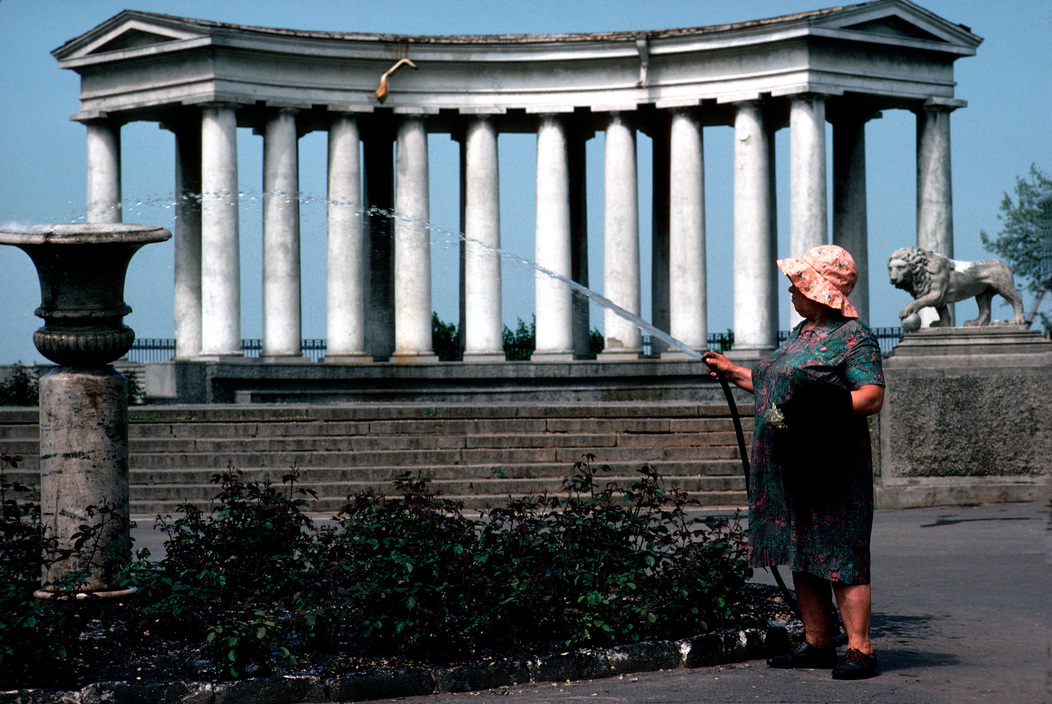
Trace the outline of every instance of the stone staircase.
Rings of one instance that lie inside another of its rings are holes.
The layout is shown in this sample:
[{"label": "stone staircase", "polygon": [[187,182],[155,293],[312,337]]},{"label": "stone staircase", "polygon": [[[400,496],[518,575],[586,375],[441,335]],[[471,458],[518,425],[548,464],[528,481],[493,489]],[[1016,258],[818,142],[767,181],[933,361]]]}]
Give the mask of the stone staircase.
[{"label": "stone staircase", "polygon": [[[132,515],[142,516],[175,513],[179,504],[192,503],[206,510],[217,488],[210,480],[216,473],[229,469],[243,470],[246,481],[269,480],[277,486],[292,467],[300,471],[299,484],[316,492],[309,511],[332,515],[344,504],[347,496],[366,489],[393,494],[393,479],[406,471],[426,479],[437,493],[462,500],[469,509],[489,506],[513,496],[544,492],[558,494],[575,461],[594,454],[594,464],[611,467],[601,478],[624,485],[636,478],[639,467],[648,462],[663,476],[667,487],[678,487],[707,507],[737,507],[745,504],[744,484],[732,421],[724,404],[701,402],[601,402],[595,403],[475,404],[364,403],[341,405],[272,405],[136,406],[130,412],[130,490]],[[17,470],[8,470],[9,478],[36,483],[39,476],[37,409],[0,409],[0,452],[24,456]],[[752,429],[751,406],[741,406],[745,430]]]}]

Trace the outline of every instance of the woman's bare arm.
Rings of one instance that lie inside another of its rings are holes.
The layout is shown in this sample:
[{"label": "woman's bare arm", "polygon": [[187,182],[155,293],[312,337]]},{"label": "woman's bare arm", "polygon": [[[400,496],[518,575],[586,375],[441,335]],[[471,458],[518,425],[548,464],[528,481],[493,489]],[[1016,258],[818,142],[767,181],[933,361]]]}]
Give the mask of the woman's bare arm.
[{"label": "woman's bare arm", "polygon": [[868,416],[877,413],[881,410],[884,398],[884,387],[879,385],[865,385],[855,390],[851,391],[852,405],[852,413],[855,415]]}]

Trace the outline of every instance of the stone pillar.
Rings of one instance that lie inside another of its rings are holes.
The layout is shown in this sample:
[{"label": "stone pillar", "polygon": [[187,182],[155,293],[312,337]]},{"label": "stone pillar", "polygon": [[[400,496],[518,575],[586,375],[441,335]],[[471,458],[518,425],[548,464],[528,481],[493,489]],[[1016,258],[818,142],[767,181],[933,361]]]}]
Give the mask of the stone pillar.
[{"label": "stone pillar", "polygon": [[[952,209],[951,164],[950,153],[950,114],[954,107],[928,101],[917,113],[917,246],[952,259],[954,255]],[[924,328],[939,318],[933,308],[924,308],[919,313]],[[948,305],[951,323],[956,319],[955,304]]]},{"label": "stone pillar", "polygon": [[[72,548],[83,526],[102,525],[98,548],[75,552],[71,557],[46,564],[37,596],[45,598],[70,589],[62,583],[70,574],[85,572],[86,578],[75,590],[99,597],[127,596],[135,590],[118,590],[117,565],[131,557],[129,521],[128,380],[110,365],[96,369],[77,369],[59,367],[40,378],[40,437],[41,521],[61,549]],[[90,514],[88,509],[101,509],[105,512]]]},{"label": "stone pillar", "polygon": [[498,250],[501,244],[500,231],[498,137],[493,121],[485,117],[476,117],[468,124],[464,144],[464,232],[466,239],[463,249],[464,295],[464,320],[462,334],[465,362],[505,361],[503,347],[501,262]]},{"label": "stone pillar", "polygon": [[367,254],[363,218],[363,195],[359,129],[354,115],[336,115],[330,125],[328,135],[327,248],[327,346],[325,361],[336,363],[365,363],[373,361],[365,352]]},{"label": "stone pillar", "polygon": [[790,256],[800,256],[814,247],[828,243],[825,126],[825,99],[821,96],[809,94],[792,98],[790,109]]},{"label": "stone pillar", "polygon": [[917,246],[950,258],[953,257],[952,192],[951,183],[950,135],[950,114],[954,108],[949,106],[927,104],[917,114]]},{"label": "stone pillar", "polygon": [[394,320],[394,220],[392,216],[394,208],[394,178],[392,149],[393,141],[392,135],[382,129],[363,134],[364,186],[366,204],[365,227],[367,253],[366,286],[366,353],[376,360],[388,360],[395,349]]},{"label": "stone pillar", "polygon": [[86,123],[87,131],[87,212],[86,219],[88,223],[108,224],[122,222],[121,159],[120,134],[120,124],[109,120],[94,120]]},{"label": "stone pillar", "polygon": [[[670,185],[669,192],[670,332],[671,336],[698,352],[707,349],[707,318],[703,130],[695,114],[685,110],[675,110],[672,115],[670,138]],[[666,355],[673,358],[685,356],[682,351],[672,350]]]},{"label": "stone pillar", "polygon": [[[635,130],[627,124],[620,113],[613,113],[606,130],[604,180],[604,296],[632,315],[639,316],[641,310],[636,141]],[[605,349],[599,357],[607,362],[638,358],[642,352],[641,329],[614,311],[606,310],[605,315]]]},{"label": "stone pillar", "polygon": [[833,243],[844,248],[852,255],[858,269],[859,277],[850,298],[858,311],[860,320],[868,326],[869,318],[868,227],[867,220],[865,144],[865,126],[868,116],[853,114],[838,118],[833,124]]},{"label": "stone pillar", "polygon": [[198,122],[192,125],[181,125],[173,130],[175,137],[175,167],[176,197],[174,227],[174,316],[175,360],[194,360],[200,355],[202,347],[202,286],[201,157],[201,126]]},{"label": "stone pillar", "polygon": [[[652,200],[651,253],[651,316],[650,321],[655,328],[666,333],[670,333],[670,229],[671,147],[670,142],[671,114],[665,113],[655,120],[657,126],[652,135]],[[652,335],[649,356],[660,357],[668,350],[668,343]]]},{"label": "stone pillar", "polygon": [[[570,187],[568,141],[565,126],[560,117],[546,114],[541,119],[537,134],[537,167],[535,256],[538,266],[564,279],[572,279],[572,251]],[[572,361],[574,354],[572,289],[566,282],[553,277],[541,270],[535,275],[536,349],[531,357],[532,361]]]},{"label": "stone pillar", "polygon": [[202,200],[201,204],[202,254],[202,357],[211,358],[242,356],[241,339],[239,217],[238,175],[235,109],[231,106],[207,106],[202,111]]},{"label": "stone pillar", "polygon": [[438,360],[432,349],[431,266],[429,224],[428,142],[424,118],[408,115],[399,125],[397,137],[396,192],[396,220],[394,226],[394,255],[395,349],[391,360],[401,362],[434,362]]},{"label": "stone pillar", "polygon": [[298,142],[295,111],[282,109],[270,116],[264,129],[263,170],[263,260],[262,267],[263,327],[262,358],[272,360],[303,359],[301,344],[301,273],[299,217]]},{"label": "stone pillar", "polygon": [[734,185],[734,345],[730,355],[736,359],[754,359],[762,356],[777,346],[776,262],[776,232],[774,226],[774,193],[771,163],[773,135],[769,132],[761,104],[750,101],[739,105],[735,116]]}]

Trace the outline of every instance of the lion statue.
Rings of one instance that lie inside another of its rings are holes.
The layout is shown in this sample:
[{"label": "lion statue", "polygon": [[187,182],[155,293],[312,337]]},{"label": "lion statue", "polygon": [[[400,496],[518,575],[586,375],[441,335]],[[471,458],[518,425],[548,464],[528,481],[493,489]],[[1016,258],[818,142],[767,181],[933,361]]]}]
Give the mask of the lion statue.
[{"label": "lion statue", "polygon": [[1025,322],[1022,300],[1015,287],[1013,273],[1005,263],[993,258],[977,262],[959,262],[917,247],[906,247],[895,250],[889,257],[888,268],[890,283],[910,293],[915,299],[900,310],[899,316],[902,321],[926,307],[934,307],[940,318],[931,323],[931,327],[947,327],[951,325],[948,305],[972,297],[977,299],[979,315],[976,319],[965,322],[963,326],[985,326],[991,323],[991,300],[996,293],[1011,303],[1015,314],[1008,324],[1021,325]]}]

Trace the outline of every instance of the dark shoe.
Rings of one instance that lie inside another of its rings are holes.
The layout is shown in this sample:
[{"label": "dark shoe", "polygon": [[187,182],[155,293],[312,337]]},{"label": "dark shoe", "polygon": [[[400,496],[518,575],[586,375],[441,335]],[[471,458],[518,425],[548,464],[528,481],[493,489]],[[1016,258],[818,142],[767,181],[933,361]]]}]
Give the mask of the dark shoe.
[{"label": "dark shoe", "polygon": [[768,659],[767,663],[769,667],[781,669],[829,669],[837,666],[837,655],[835,647],[818,648],[804,641],[791,649],[788,653]]},{"label": "dark shoe", "polygon": [[832,678],[840,680],[856,680],[874,677],[877,673],[877,660],[875,655],[869,657],[856,649],[848,648],[845,660],[834,668],[832,672]]}]

